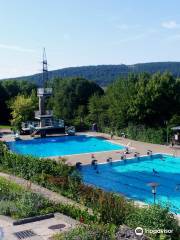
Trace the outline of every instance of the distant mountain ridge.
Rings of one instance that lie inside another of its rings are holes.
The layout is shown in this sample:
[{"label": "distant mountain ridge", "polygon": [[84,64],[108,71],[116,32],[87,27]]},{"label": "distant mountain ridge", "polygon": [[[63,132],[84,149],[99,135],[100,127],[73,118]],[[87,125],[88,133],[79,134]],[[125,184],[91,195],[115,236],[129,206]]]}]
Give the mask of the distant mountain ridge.
[{"label": "distant mountain ridge", "polygon": [[[56,77],[66,78],[67,77],[83,77],[89,80],[95,81],[97,83],[101,86],[106,86],[110,83],[112,82],[116,79],[121,76],[126,76],[130,73],[135,73],[146,72],[151,73],[168,71],[171,72],[174,76],[179,77],[180,75],[180,62],[153,62],[149,63],[142,63],[131,65],[123,65],[125,64],[117,65],[106,65],[88,66],[72,67],[49,71],[49,79],[52,79]],[[38,84],[42,78],[42,74],[38,72],[38,74],[13,78],[8,78],[11,79],[18,80],[22,80],[22,79],[34,82]],[[3,79],[1,80],[5,80],[7,79]]]}]

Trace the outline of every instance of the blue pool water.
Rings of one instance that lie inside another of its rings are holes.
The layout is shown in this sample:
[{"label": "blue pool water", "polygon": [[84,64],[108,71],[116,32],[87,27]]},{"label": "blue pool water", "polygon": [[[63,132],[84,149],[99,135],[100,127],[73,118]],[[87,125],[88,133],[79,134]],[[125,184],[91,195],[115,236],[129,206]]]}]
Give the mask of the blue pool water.
[{"label": "blue pool water", "polygon": [[20,154],[29,155],[40,157],[59,156],[69,155],[73,154],[90,153],[105,151],[120,150],[124,149],[124,146],[112,143],[102,138],[97,137],[93,137],[85,135],[80,135],[78,136],[71,136],[53,137],[41,138],[30,140],[22,140],[13,142],[9,142],[7,143],[10,149],[15,152]]},{"label": "blue pool water", "polygon": [[[160,184],[157,188],[157,201],[163,205],[170,204],[171,211],[180,214],[180,158],[175,157],[167,155],[155,154],[157,155],[142,157],[139,160],[136,158],[129,160],[123,161],[119,161],[112,163],[99,164],[97,168],[99,173],[90,165],[82,166],[81,172],[85,183],[97,186],[107,191],[113,191],[111,192],[121,193],[129,198],[142,201],[146,203],[153,204],[153,198],[151,188],[147,184],[150,182],[156,182]],[[152,170],[155,169],[159,174],[154,175]]]}]

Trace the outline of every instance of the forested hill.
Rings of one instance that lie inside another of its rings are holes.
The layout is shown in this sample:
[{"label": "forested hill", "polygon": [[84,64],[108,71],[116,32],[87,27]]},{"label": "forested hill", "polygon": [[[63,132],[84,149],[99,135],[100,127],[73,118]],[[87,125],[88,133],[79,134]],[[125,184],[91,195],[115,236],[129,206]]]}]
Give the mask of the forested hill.
[{"label": "forested hill", "polygon": [[[132,65],[105,65],[91,66],[73,67],[50,71],[49,74],[49,78],[52,79],[55,77],[63,77],[61,78],[70,77],[83,77],[89,80],[93,80],[101,86],[106,86],[120,76],[124,76],[128,74],[133,72],[137,73],[144,72],[154,73],[158,71],[162,72],[167,71],[171,72],[174,76],[180,76],[180,62],[154,62],[152,63],[144,63]],[[34,75],[16,78],[14,79],[23,79],[38,83],[42,76],[41,74],[36,74]]]}]

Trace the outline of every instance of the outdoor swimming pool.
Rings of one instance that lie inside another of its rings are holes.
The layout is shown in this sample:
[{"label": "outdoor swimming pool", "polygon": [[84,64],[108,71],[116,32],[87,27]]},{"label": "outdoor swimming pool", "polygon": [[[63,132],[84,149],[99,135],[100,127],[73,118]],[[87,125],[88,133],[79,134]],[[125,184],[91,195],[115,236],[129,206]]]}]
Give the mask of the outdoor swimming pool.
[{"label": "outdoor swimming pool", "polygon": [[[170,204],[171,211],[180,214],[180,158],[175,157],[167,155],[156,154],[156,155],[142,157],[124,161],[117,161],[112,163],[98,164],[98,172],[90,165],[82,166],[81,171],[83,178],[85,183],[94,185],[103,189],[107,191],[113,191],[111,192],[121,193],[129,198],[142,201],[146,203],[153,204],[153,196],[150,188],[147,184],[151,182],[156,182],[160,184],[157,188],[157,201],[163,205]],[[153,169],[159,173],[156,174],[153,173]]]},{"label": "outdoor swimming pool", "polygon": [[12,151],[21,154],[26,155],[30,155],[39,157],[62,156],[76,154],[89,153],[93,153],[97,152],[106,151],[121,150],[125,148],[125,147],[118,144],[115,144],[102,138],[98,137],[93,137],[86,135],[78,135],[76,136],[69,136],[53,137],[41,138],[30,140],[23,140],[11,142],[7,142],[7,144]]}]

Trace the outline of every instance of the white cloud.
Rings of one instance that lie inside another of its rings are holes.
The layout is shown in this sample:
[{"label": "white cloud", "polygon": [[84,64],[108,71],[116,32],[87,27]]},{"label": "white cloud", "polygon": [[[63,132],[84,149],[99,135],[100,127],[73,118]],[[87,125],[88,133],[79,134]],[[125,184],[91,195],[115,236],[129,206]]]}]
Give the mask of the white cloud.
[{"label": "white cloud", "polygon": [[170,29],[175,29],[180,28],[180,24],[179,24],[174,20],[169,20],[171,21],[162,22],[161,25],[163,28]]},{"label": "white cloud", "polygon": [[11,50],[21,52],[35,52],[35,50],[27,48],[20,47],[20,46],[13,45],[1,44],[0,42],[0,48],[3,49]]}]

